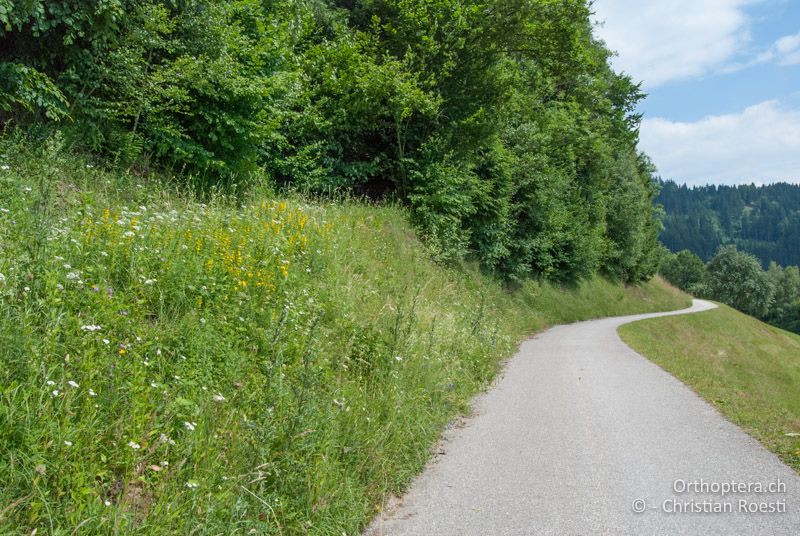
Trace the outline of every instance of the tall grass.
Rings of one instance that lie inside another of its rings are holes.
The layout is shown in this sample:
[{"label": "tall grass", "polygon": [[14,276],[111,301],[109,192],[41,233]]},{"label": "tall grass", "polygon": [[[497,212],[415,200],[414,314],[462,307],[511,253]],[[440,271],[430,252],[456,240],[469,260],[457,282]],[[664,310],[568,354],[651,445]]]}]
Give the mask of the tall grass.
[{"label": "tall grass", "polygon": [[628,289],[597,279],[571,291],[532,282],[513,293],[468,267],[446,268],[433,262],[406,223],[402,209],[343,202],[335,204],[261,194],[211,197],[204,202],[132,174],[108,172],[64,153],[55,141],[39,150],[12,138],[0,143],[0,491],[0,533],[285,534],[356,534],[388,494],[399,492],[423,466],[440,431],[492,377],[523,336],[552,323],[601,315],[675,308],[685,305],[685,297],[658,282]]}]

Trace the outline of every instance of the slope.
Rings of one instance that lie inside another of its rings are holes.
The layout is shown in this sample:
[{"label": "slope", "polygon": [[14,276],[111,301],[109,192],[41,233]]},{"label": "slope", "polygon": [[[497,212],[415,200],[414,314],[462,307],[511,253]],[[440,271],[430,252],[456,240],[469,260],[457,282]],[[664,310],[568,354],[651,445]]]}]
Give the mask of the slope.
[{"label": "slope", "polygon": [[681,308],[688,298],[659,280],[626,288],[595,277],[571,291],[531,281],[513,292],[469,266],[445,267],[433,261],[410,227],[401,208],[350,202],[321,202],[260,191],[235,196],[211,195],[200,201],[166,178],[110,171],[64,153],[56,144],[34,149],[24,144],[3,146],[5,164],[0,171],[0,495],[0,532],[97,532],[169,534],[193,532],[279,534],[356,532],[388,494],[399,492],[423,466],[442,429],[493,376],[523,337],[550,324],[607,315]]},{"label": "slope", "polygon": [[752,435],[796,470],[800,470],[800,382],[800,337],[761,322],[721,304],[718,309],[690,316],[652,319],[620,327],[620,336],[632,347],[681,380],[721,411],[726,417]]}]

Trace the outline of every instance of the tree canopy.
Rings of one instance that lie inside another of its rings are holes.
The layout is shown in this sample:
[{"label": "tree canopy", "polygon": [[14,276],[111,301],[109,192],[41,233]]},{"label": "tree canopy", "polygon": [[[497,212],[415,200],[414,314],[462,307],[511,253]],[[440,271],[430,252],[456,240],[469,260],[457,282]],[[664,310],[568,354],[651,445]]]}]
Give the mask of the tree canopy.
[{"label": "tree canopy", "polygon": [[657,201],[665,208],[664,230],[660,237],[664,244],[673,251],[689,249],[706,261],[715,255],[721,245],[733,245],[758,257],[763,267],[767,268],[772,261],[782,265],[800,265],[800,185],[782,183],[760,186],[750,185],[728,186],[724,185],[695,187],[691,188],[668,181],[663,183]]}]

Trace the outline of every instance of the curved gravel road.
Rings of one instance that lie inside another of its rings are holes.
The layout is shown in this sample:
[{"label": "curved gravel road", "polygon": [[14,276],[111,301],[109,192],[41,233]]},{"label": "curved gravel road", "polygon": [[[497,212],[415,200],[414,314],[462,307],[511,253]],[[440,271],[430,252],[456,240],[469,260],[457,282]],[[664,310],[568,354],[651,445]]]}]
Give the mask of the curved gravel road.
[{"label": "curved gravel road", "polygon": [[[676,379],[629,348],[618,338],[616,328],[627,322],[663,315],[659,313],[597,320],[555,327],[524,343],[492,390],[474,401],[475,415],[462,427],[451,428],[439,448],[442,452],[413,484],[409,493],[376,519],[366,533],[372,536],[561,535],[800,535],[800,477]],[[716,307],[707,301],[695,300],[691,308],[666,314],[694,313]],[[766,491],[771,484],[774,493],[756,493],[759,483]],[[758,508],[775,510],[761,513],[749,511]]]}]

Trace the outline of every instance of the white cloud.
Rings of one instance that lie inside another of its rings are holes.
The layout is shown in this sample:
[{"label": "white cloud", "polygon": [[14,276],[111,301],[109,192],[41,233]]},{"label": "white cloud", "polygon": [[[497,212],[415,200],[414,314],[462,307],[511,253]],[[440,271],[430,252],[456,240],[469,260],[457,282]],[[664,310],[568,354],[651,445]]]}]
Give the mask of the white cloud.
[{"label": "white cloud", "polygon": [[749,61],[732,63],[725,68],[724,72],[733,73],[759,64],[770,63],[774,63],[783,66],[790,66],[800,64],[800,31],[798,34],[781,37],[767,50],[759,54]]},{"label": "white cloud", "polygon": [[783,66],[800,64],[800,32],[794,35],[785,36],[777,40],[768,51],[760,55],[757,59],[764,61],[773,61]]},{"label": "white cloud", "polygon": [[787,108],[776,101],[767,101],[746,108],[741,113],[707,117],[696,122],[676,122],[660,118],[646,119],[642,122],[640,148],[650,155],[663,178],[691,184],[707,184],[768,183],[780,181],[800,183],[800,109]]},{"label": "white cloud", "polygon": [[779,62],[783,65],[791,65],[800,64],[800,31],[797,34],[783,37],[776,41],[775,47],[779,55]]},{"label": "white cloud", "polygon": [[750,22],[743,8],[759,0],[596,0],[593,6],[596,20],[602,24],[596,34],[620,55],[613,62],[616,69],[624,71],[636,80],[643,80],[645,88],[652,88],[671,81],[699,77],[707,73],[721,70],[738,54],[745,50],[750,40],[749,26]]}]

